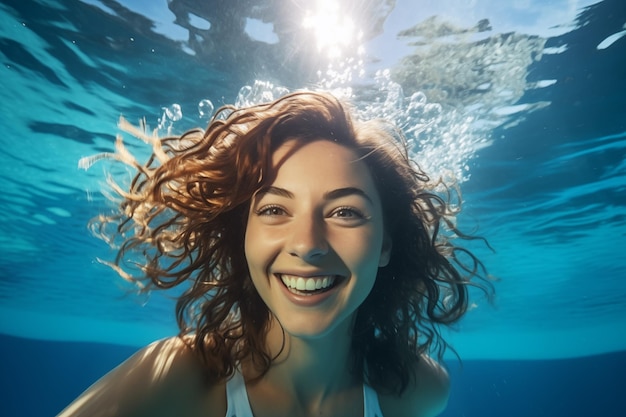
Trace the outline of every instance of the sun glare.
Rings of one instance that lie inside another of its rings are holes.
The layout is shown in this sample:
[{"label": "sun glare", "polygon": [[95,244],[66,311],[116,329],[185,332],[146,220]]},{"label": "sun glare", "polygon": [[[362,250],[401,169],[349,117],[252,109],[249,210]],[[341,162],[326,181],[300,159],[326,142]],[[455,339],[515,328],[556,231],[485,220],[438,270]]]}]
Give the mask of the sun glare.
[{"label": "sun glare", "polygon": [[303,23],[304,28],[312,31],[316,39],[318,51],[327,53],[330,58],[336,58],[341,56],[344,49],[352,45],[362,37],[362,32],[358,30],[352,18],[345,13],[339,6],[342,3],[332,0],[316,0],[316,9],[313,11],[307,11]]}]

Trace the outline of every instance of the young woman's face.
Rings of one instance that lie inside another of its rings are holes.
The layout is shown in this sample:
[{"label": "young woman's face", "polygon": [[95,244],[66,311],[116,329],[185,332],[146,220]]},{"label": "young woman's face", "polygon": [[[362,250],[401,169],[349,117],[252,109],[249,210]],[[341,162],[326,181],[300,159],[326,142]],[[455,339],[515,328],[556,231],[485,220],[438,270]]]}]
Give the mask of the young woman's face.
[{"label": "young woman's face", "polygon": [[352,317],[373,287],[379,266],[385,266],[389,260],[390,244],[384,235],[381,201],[367,166],[349,149],[330,141],[321,139],[305,143],[295,140],[288,141],[273,154],[273,165],[276,175],[273,183],[257,192],[252,199],[245,239],[245,252],[251,277],[258,292],[284,330],[293,336],[312,338],[327,335],[339,326],[350,326]]}]

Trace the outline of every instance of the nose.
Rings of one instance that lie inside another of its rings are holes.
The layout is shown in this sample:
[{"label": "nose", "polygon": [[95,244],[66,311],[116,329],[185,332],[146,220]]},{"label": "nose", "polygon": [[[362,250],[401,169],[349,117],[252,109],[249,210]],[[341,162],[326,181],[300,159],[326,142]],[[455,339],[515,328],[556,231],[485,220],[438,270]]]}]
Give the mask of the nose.
[{"label": "nose", "polygon": [[326,237],[326,233],[324,221],[313,216],[303,216],[293,220],[292,224],[291,233],[287,249],[289,254],[302,259],[307,262],[312,262],[322,257],[328,253],[329,247]]}]

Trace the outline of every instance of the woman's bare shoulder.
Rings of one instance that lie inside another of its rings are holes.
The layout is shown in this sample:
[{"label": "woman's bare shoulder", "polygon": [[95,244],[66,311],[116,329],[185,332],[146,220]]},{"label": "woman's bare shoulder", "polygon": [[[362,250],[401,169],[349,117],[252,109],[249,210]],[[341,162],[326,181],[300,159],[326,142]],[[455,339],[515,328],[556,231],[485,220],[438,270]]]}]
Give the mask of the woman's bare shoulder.
[{"label": "woman's bare shoulder", "polygon": [[159,416],[222,417],[226,414],[225,384],[209,385],[200,360],[181,338],[174,337],[155,342],[141,349],[131,357],[106,375],[89,388],[62,412],[58,417],[109,416]]},{"label": "woman's bare shoulder", "polygon": [[444,411],[447,405],[449,394],[449,379],[448,374],[444,368],[437,362],[428,356],[424,355],[418,363],[416,371],[416,380],[406,390],[401,396],[391,395],[380,395],[379,400],[384,417],[432,417],[437,415]]}]

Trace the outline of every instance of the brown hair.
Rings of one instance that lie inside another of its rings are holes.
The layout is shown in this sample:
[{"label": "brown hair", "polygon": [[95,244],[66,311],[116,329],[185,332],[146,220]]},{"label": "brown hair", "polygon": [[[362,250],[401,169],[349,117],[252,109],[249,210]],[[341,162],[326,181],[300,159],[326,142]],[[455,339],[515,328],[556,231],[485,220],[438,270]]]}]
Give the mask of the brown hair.
[{"label": "brown hair", "polygon": [[[121,275],[134,282],[149,284],[144,288],[171,288],[185,283],[186,288],[177,300],[176,312],[181,336],[193,333],[195,337],[186,339],[205,361],[209,379],[216,380],[228,378],[242,358],[252,358],[263,374],[270,368],[273,359],[265,350],[265,339],[270,313],[250,280],[243,245],[249,205],[252,196],[269,178],[272,152],[290,137],[304,140],[323,138],[334,141],[356,151],[370,169],[381,197],[386,231],[394,245],[388,266],[380,269],[373,289],[357,312],[352,344],[353,370],[377,390],[400,393],[406,388],[421,354],[435,348],[440,357],[447,345],[439,333],[438,325],[455,323],[468,308],[468,285],[477,285],[490,292],[489,284],[475,284],[471,278],[485,276],[483,265],[471,253],[453,244],[451,237],[472,238],[457,230],[452,219],[458,212],[450,205],[448,192],[434,192],[435,184],[410,160],[402,133],[383,121],[354,122],[342,103],[327,93],[297,92],[270,103],[242,109],[227,106],[219,110],[206,130],[192,130],[179,137],[152,140],[154,151],[147,163],[139,164],[126,152],[120,138],[116,157],[139,170],[127,190],[113,186],[122,199],[117,214],[97,218],[91,225],[99,235],[108,240],[121,235],[121,245],[113,266]],[[457,253],[469,254],[470,266],[457,259]],[[129,253],[140,254],[143,260],[126,261]],[[440,234],[443,225],[450,233]],[[139,268],[135,277],[128,272]]]}]

